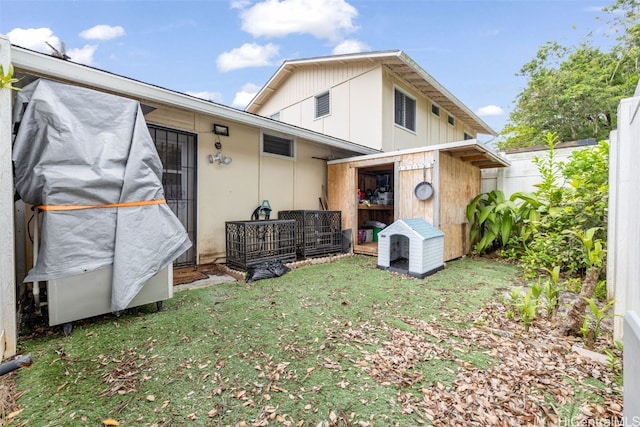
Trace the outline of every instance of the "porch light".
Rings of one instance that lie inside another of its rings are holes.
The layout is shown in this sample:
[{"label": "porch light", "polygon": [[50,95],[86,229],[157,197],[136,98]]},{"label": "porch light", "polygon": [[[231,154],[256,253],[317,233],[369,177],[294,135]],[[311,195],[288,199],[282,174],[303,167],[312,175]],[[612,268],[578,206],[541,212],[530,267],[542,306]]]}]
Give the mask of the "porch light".
[{"label": "porch light", "polygon": [[210,154],[208,157],[209,163],[212,163],[217,162],[222,165],[228,165],[232,162],[232,158],[221,153],[219,153],[215,155]]}]

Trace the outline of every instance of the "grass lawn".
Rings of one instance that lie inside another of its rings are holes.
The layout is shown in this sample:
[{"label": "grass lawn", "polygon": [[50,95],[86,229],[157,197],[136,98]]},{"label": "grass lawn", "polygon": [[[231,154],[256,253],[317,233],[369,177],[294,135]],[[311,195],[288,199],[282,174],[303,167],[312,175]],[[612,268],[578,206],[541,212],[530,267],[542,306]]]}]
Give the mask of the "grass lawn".
[{"label": "grass lawn", "polygon": [[353,256],[329,263],[299,267],[281,277],[249,283],[233,282],[176,293],[158,313],[154,303],[118,317],[106,316],[75,323],[72,334],[63,338],[58,329],[20,342],[19,352],[33,354],[34,365],[14,372],[21,395],[17,403],[21,411],[6,418],[7,426],[102,426],[105,419],[116,420],[120,426],[310,426],[539,425],[551,421],[563,426],[581,417],[609,417],[619,409],[622,399],[610,368],[580,357],[569,350],[572,341],[552,335],[552,323],[542,320],[526,333],[520,324],[508,320],[498,298],[518,279],[519,269],[512,264],[469,258],[447,263],[444,271],[420,280],[379,270],[374,257]]}]

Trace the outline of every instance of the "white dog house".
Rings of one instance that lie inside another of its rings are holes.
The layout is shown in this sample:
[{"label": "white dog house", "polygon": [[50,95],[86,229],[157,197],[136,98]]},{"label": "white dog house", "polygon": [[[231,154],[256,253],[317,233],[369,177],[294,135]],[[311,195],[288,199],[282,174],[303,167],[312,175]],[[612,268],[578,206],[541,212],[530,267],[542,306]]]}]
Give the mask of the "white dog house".
[{"label": "white dog house", "polygon": [[378,268],[384,269],[410,275],[419,278],[423,278],[444,268],[444,233],[422,218],[398,220],[378,233]]}]

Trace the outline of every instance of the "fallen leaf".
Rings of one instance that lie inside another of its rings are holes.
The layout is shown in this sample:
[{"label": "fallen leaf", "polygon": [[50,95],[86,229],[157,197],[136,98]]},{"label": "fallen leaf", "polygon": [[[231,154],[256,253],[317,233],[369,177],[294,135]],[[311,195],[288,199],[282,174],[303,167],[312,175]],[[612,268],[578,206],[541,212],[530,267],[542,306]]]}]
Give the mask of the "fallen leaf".
[{"label": "fallen leaf", "polygon": [[106,419],[102,422],[104,426],[119,426],[119,422],[113,419]]}]

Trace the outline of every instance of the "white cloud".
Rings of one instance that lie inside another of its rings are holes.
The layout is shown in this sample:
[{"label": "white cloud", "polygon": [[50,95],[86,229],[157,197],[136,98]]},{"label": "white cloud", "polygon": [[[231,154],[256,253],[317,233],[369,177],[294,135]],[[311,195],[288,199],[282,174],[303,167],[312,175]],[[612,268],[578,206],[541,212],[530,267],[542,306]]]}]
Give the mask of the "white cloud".
[{"label": "white cloud", "polygon": [[81,48],[67,49],[66,53],[70,58],[71,61],[82,64],[89,65],[93,65],[93,58],[94,54],[98,47],[97,45],[86,45]]},{"label": "white cloud", "polygon": [[211,92],[207,91],[193,92],[187,91],[186,94],[209,101],[218,102],[222,101],[222,94],[218,92]]},{"label": "white cloud", "polygon": [[252,83],[247,83],[242,87],[240,91],[236,93],[232,105],[234,108],[244,109],[260,90],[260,86],[258,86]]},{"label": "white cloud", "polygon": [[500,107],[495,105],[488,105],[486,106],[480,107],[476,112],[477,115],[481,117],[486,116],[499,116],[505,114],[504,110]]},{"label": "white cloud", "polygon": [[347,39],[338,44],[332,51],[333,55],[357,53],[370,50],[370,47],[365,43],[358,40],[351,39]]},{"label": "white cloud", "polygon": [[[59,38],[53,34],[52,30],[48,28],[31,28],[29,29],[15,28],[7,34],[12,44],[13,44],[47,54],[54,54],[53,50],[47,43],[62,52],[62,44]],[[97,49],[97,45],[86,45],[82,48],[66,49],[65,53],[69,56],[71,61],[87,65],[93,65],[93,57]]]},{"label": "white cloud", "polygon": [[264,0],[242,10],[240,14],[242,22],[241,29],[256,37],[284,37],[293,33],[308,34],[320,39],[338,40],[357,29],[353,21],[358,13],[356,9],[344,0]]},{"label": "white cloud", "polygon": [[273,57],[278,55],[279,50],[278,46],[270,43],[266,45],[261,45],[254,43],[244,43],[241,47],[233,49],[229,52],[225,52],[219,55],[216,62],[219,70],[225,72],[237,69],[272,65],[271,61]]},{"label": "white cloud", "polygon": [[125,31],[123,27],[119,26],[97,25],[89,29],[83,31],[79,34],[82,38],[90,40],[108,40],[116,38],[124,35]]},{"label": "white cloud", "polygon": [[251,4],[251,0],[235,0],[231,1],[230,6],[233,9],[243,9],[247,7]]},{"label": "white cloud", "polygon": [[48,28],[32,28],[26,29],[20,28],[16,28],[7,33],[8,38],[12,44],[47,54],[52,54],[52,49],[46,43],[46,42],[59,49],[61,44],[59,38],[54,35],[52,30]]}]

